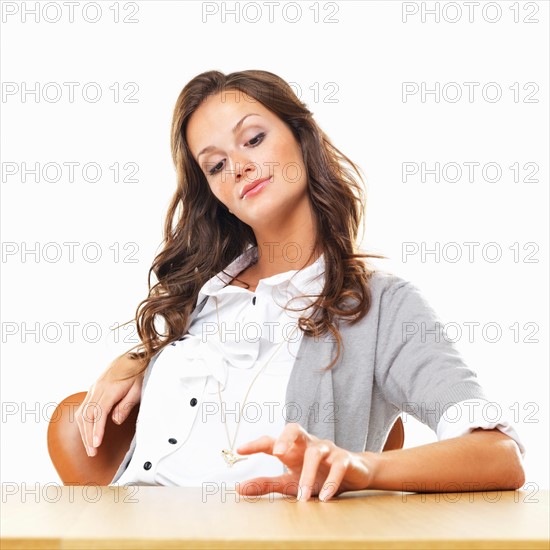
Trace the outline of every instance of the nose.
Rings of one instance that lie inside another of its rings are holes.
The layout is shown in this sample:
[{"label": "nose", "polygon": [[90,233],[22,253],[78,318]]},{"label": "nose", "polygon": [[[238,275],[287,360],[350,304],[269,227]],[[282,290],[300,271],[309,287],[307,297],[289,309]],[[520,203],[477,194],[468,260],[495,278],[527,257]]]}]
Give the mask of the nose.
[{"label": "nose", "polygon": [[239,182],[244,178],[252,180],[255,178],[255,174],[259,168],[257,164],[243,156],[233,155],[229,157],[227,165],[227,170],[229,173],[234,175],[235,181]]}]

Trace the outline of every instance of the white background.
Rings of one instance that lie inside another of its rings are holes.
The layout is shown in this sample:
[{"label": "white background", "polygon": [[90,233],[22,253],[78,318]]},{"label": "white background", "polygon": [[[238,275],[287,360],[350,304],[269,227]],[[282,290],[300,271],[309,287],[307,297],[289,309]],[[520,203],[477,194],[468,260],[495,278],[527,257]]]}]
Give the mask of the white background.
[{"label": "white background", "polygon": [[[237,23],[233,14],[222,15],[222,3],[204,3],[219,11],[204,20],[201,2],[119,2],[119,18],[130,17],[137,23],[114,22],[114,1],[101,2],[101,15],[95,24],[84,20],[97,17],[94,7],[77,6],[71,24],[68,9],[55,1],[38,23],[31,13],[23,22],[24,3],[4,2],[2,30],[2,262],[1,473],[3,482],[59,482],[45,445],[47,422],[56,403],[72,393],[87,390],[113,358],[135,344],[128,329],[119,330],[119,342],[108,328],[131,319],[139,302],[147,296],[147,272],[160,246],[165,213],[176,184],[168,143],[172,110],[182,88],[194,75],[213,69],[229,72],[253,68],[272,71],[293,84],[333,143],[364,170],[367,194],[366,229],[362,248],[390,257],[375,264],[415,283],[444,321],[458,324],[464,331],[455,344],[503,413],[512,420],[526,447],[527,482],[548,488],[548,45],[548,2],[517,3],[519,22],[514,22],[513,2],[480,2],[470,23],[466,6],[459,1],[462,17],[451,23],[457,12],[443,2],[439,24],[431,14],[422,22],[421,11],[435,2],[319,2],[320,22],[314,21],[313,2],[299,2],[302,13],[293,24],[283,18],[283,1],[275,9],[272,23],[265,3],[255,3],[261,20],[253,24],[254,7],[247,8]],[[458,163],[465,169],[461,180],[455,183],[414,176],[402,182],[402,163]],[[25,162],[32,168],[36,164],[77,162],[75,181],[68,181],[67,170],[57,183],[8,172]],[[456,102],[416,94],[402,101],[402,82],[462,85],[463,98]],[[405,416],[406,447],[437,441],[434,432],[415,420]],[[447,243],[459,243],[463,256],[454,263],[455,250],[447,246],[439,259],[414,253],[404,261],[402,250],[405,242],[443,249]],[[478,166],[474,181],[469,183],[464,162],[496,163],[503,169],[499,182],[485,181]],[[110,165],[138,164],[137,183],[114,182]],[[50,102],[20,90],[57,82],[64,94],[55,101],[55,86],[49,86]],[[83,180],[81,166],[91,162],[100,164],[103,176],[96,184]],[[501,86],[503,98],[492,103],[483,98],[482,87],[491,81]],[[82,98],[85,83],[98,83],[103,93],[95,104]],[[82,256],[85,244],[97,242],[103,256],[95,263]],[[499,342],[490,342],[495,332],[481,333],[485,324],[494,322],[503,330]],[[497,243],[503,252],[499,261],[491,261],[495,248],[481,254],[486,243]],[[132,90],[122,88],[131,81],[139,87],[132,104],[121,101]],[[527,82],[538,85],[534,103],[523,102],[531,88],[522,89]],[[95,332],[82,333],[87,322],[99,325],[102,336],[94,344]],[[525,163],[536,163],[539,171],[526,181]],[[479,242],[471,263],[464,242]],[[76,82],[74,102],[70,102],[66,82]],[[74,261],[69,261],[67,242],[77,243]],[[520,163],[520,181],[515,183],[510,166]],[[471,103],[464,82],[477,82]],[[470,343],[467,322],[479,323]],[[404,4],[419,11],[403,20]],[[519,82],[519,102],[508,88]],[[21,253],[39,244],[39,256]],[[112,87],[118,82],[120,99],[115,103]],[[59,243],[63,255],[55,262],[55,243]],[[72,341],[66,323],[77,323]],[[291,6],[284,14],[290,20],[297,12]],[[514,341],[513,323],[519,327],[519,342]],[[321,93],[317,98],[310,87],[318,85]],[[335,89],[332,103],[323,100]],[[117,262],[112,247],[121,249]]]}]

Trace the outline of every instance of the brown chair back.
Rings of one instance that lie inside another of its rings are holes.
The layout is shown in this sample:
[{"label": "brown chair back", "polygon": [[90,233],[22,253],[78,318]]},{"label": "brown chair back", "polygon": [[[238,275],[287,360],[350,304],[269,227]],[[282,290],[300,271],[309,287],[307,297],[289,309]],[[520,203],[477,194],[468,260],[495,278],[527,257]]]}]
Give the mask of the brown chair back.
[{"label": "brown chair back", "polygon": [[[92,485],[107,486],[112,480],[126,453],[130,447],[134,435],[139,408],[139,403],[134,406],[126,420],[120,425],[115,424],[109,414],[106,422],[104,438],[94,457],[89,457],[86,452],[75,417],[75,412],[86,397],[87,392],[78,392],[64,399],[56,408],[48,426],[47,439],[49,455],[56,470],[64,485]],[[404,428],[402,420],[398,417],[391,430],[385,444],[383,451],[402,449],[404,442]]]},{"label": "brown chair back", "polygon": [[390,431],[384,446],[383,451],[399,450],[403,448],[405,435],[404,430],[404,425],[401,416],[399,416],[394,423]]},{"label": "brown chair back", "polygon": [[139,403],[134,406],[126,420],[120,425],[114,424],[110,413],[107,419],[103,441],[94,457],[89,457],[85,449],[75,416],[75,412],[86,397],[87,392],[79,392],[67,397],[57,406],[49,423],[47,435],[48,451],[53,464],[64,485],[83,485],[87,484],[105,486],[110,483],[129,448],[135,432],[137,418],[139,410]]}]

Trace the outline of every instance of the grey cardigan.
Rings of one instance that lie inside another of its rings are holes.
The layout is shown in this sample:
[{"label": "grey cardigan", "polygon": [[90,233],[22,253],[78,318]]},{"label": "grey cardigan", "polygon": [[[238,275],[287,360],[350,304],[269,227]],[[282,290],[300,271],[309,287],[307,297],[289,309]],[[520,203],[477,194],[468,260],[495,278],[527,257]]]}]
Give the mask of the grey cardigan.
[{"label": "grey cardigan", "polygon": [[[285,422],[297,422],[311,434],[323,439],[329,439],[339,446],[353,452],[373,451],[378,453],[382,450],[393,423],[402,412],[406,412],[435,431],[440,418],[448,406],[467,399],[487,399],[474,371],[467,366],[451,342],[446,339],[442,322],[417,288],[411,283],[391,273],[376,270],[371,279],[372,306],[367,315],[353,326],[344,321],[338,323],[343,345],[340,358],[331,371],[321,372],[335,357],[337,344],[331,334],[316,338],[303,335],[286,390]],[[111,483],[115,483],[127,468],[136,447],[136,434],[130,446]],[[187,329],[206,303],[208,296],[193,308],[188,320]],[[144,392],[155,361],[162,351],[151,359],[144,376],[142,390]]]}]

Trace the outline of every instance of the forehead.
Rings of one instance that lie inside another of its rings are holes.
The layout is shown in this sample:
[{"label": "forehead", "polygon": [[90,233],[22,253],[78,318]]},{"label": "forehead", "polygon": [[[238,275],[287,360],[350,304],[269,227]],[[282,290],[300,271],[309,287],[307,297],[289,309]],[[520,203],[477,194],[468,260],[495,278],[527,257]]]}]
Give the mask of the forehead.
[{"label": "forehead", "polygon": [[[217,143],[223,136],[231,135],[231,130],[242,117],[250,113],[256,113],[266,118],[272,118],[270,111],[253,98],[238,90],[230,90],[207,97],[189,118],[186,131],[186,138],[194,157],[204,147]],[[258,117],[250,117],[250,121],[258,120]]]}]

